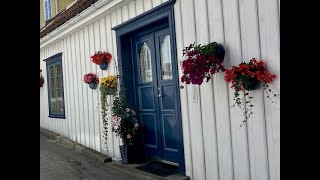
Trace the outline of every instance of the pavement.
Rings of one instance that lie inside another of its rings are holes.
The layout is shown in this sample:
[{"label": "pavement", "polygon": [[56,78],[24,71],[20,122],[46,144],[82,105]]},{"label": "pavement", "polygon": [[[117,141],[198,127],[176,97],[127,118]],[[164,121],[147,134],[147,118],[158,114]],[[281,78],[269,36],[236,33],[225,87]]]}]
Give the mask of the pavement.
[{"label": "pavement", "polygon": [[114,161],[108,156],[73,141],[65,137],[61,137],[60,135],[42,128],[40,128],[40,180],[79,180],[77,179],[85,180],[129,180],[133,179],[140,180],[190,180],[190,177],[176,174],[164,177],[138,170],[135,168],[143,164],[122,164],[121,161]]},{"label": "pavement", "polygon": [[126,180],[133,179],[122,172],[114,169],[107,168],[100,162],[95,159],[84,154],[76,151],[70,148],[68,148],[59,142],[59,140],[53,139],[40,133],[40,179],[43,180],[107,180]]}]

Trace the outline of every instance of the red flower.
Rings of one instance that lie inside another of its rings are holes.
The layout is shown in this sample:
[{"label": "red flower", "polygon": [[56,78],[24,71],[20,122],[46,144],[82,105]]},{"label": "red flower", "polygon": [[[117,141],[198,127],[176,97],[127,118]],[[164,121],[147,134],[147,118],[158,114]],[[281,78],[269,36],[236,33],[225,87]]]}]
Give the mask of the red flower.
[{"label": "red flower", "polygon": [[91,57],[91,61],[98,65],[103,63],[107,63],[109,64],[111,60],[112,56],[110,53],[106,52],[103,52],[99,51],[97,52],[92,56]]}]

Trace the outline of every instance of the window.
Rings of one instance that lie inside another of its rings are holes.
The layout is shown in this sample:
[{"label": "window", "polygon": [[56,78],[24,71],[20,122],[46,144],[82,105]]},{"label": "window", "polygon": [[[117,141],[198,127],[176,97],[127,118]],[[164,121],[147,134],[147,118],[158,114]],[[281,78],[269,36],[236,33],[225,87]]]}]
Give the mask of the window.
[{"label": "window", "polygon": [[52,0],[44,0],[44,10],[45,20],[47,20],[51,18],[52,16],[51,1]]},{"label": "window", "polygon": [[62,53],[60,53],[48,58],[43,61],[46,61],[47,72],[48,92],[49,113],[49,117],[58,118],[65,118],[65,110],[64,99],[63,84],[62,57]]}]

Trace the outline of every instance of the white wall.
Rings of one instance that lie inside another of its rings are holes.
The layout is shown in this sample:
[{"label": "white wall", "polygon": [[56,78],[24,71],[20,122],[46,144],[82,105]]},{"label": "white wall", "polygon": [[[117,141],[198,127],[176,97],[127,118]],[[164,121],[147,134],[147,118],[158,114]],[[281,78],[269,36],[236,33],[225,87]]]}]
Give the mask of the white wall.
[{"label": "white wall", "polygon": [[[280,104],[271,104],[262,90],[251,91],[251,95],[254,96],[254,113],[250,118],[245,126],[239,127],[244,116],[239,107],[231,108],[233,101],[233,91],[223,79],[225,73],[219,73],[211,80],[200,87],[189,85],[180,90],[186,171],[187,175],[196,180],[210,180],[214,179],[227,180],[231,179],[238,180],[262,180],[267,179],[280,180]],[[99,90],[92,90],[82,81],[83,75],[90,72],[97,73],[100,78],[115,73],[115,63],[111,64],[107,71],[103,71],[90,61],[90,56],[96,51],[100,50],[109,52],[116,57],[117,53],[115,35],[111,28],[148,10],[166,1],[167,0],[134,0],[104,16],[100,19],[53,43],[41,48],[41,68],[46,78],[45,64],[42,60],[60,52],[63,53],[64,92],[66,111],[66,119],[60,119],[48,118],[47,83],[40,90],[41,102],[40,126],[44,128],[60,134],[96,150],[107,154],[116,159],[120,158],[119,148],[120,140],[111,133],[111,123],[109,123],[108,144],[108,153],[102,135],[102,120],[100,116],[100,101]],[[238,64],[244,60],[248,61],[253,57],[262,58],[266,63],[270,71],[278,76],[277,80],[270,86],[280,94],[280,36],[279,31],[280,13],[280,5],[277,0],[177,0],[174,6],[176,31],[177,51],[177,57],[181,59],[183,47],[195,41],[202,44],[216,41],[225,45],[226,53],[224,65],[228,67]],[[194,100],[193,95],[199,95],[198,99]],[[179,68],[180,77],[183,76]]]},{"label": "white wall", "polygon": [[[244,116],[239,108],[229,108],[233,103],[233,92],[223,79],[225,73],[219,73],[209,83],[205,83],[198,87],[191,85],[181,91],[181,106],[183,117],[183,124],[186,167],[188,175],[195,179],[212,179],[231,180],[265,179],[280,180],[280,104],[271,104],[269,99],[265,98],[263,90],[250,91],[254,99],[254,113],[248,121],[247,125],[239,128]],[[248,62],[253,57],[262,58],[266,63],[270,71],[279,77],[271,86],[275,91],[280,93],[280,45],[279,24],[280,20],[279,11],[280,7],[277,0],[177,0],[175,7],[175,16],[177,40],[178,58],[182,57],[182,48],[195,41],[203,44],[215,41],[222,43],[226,50],[226,57],[224,63],[227,67],[238,64],[244,60]],[[200,97],[198,103],[194,103],[193,98],[194,93],[199,93]]]}]

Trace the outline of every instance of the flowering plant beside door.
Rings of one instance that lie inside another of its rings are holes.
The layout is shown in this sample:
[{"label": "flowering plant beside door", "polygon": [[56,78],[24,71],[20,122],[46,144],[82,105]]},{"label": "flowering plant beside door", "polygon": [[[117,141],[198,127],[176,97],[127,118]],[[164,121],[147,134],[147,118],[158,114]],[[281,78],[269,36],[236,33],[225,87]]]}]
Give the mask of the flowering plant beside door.
[{"label": "flowering plant beside door", "polygon": [[138,120],[136,117],[136,113],[132,108],[127,105],[124,92],[120,92],[120,93],[116,95],[114,101],[113,100],[112,113],[112,131],[115,132],[116,136],[120,136],[123,142],[123,144],[120,148],[121,155],[123,164],[124,163],[130,163],[134,161],[135,148],[133,143],[139,127]]},{"label": "flowering plant beside door", "polygon": [[98,82],[99,84],[99,79],[96,74],[90,73],[86,74],[85,74],[83,78],[83,81],[88,84],[90,85],[88,86],[92,89],[96,89]]},{"label": "flowering plant beside door", "polygon": [[93,55],[91,57],[91,61],[96,64],[99,65],[102,70],[106,70],[108,67],[108,65],[111,61],[112,55],[110,53],[106,52],[103,52],[99,51],[97,52]]},{"label": "flowering plant beside door", "polygon": [[[254,90],[259,88],[260,84],[262,84],[266,92],[268,98],[279,97],[279,94],[275,94],[269,87],[268,84],[272,82],[277,76],[271,74],[264,65],[264,62],[261,60],[258,61],[256,58],[252,58],[248,63],[244,62],[238,65],[226,70],[225,81],[232,84],[231,88],[235,89],[234,96],[235,103],[233,106],[237,105],[239,107],[244,110],[246,118],[250,117],[253,113],[250,108],[254,106],[251,102],[252,97],[248,94],[250,90]],[[247,100],[243,101],[239,96],[239,91],[244,90],[249,91],[244,96],[248,96]],[[241,107],[244,102],[246,107]],[[243,123],[247,121],[244,119]]]}]

